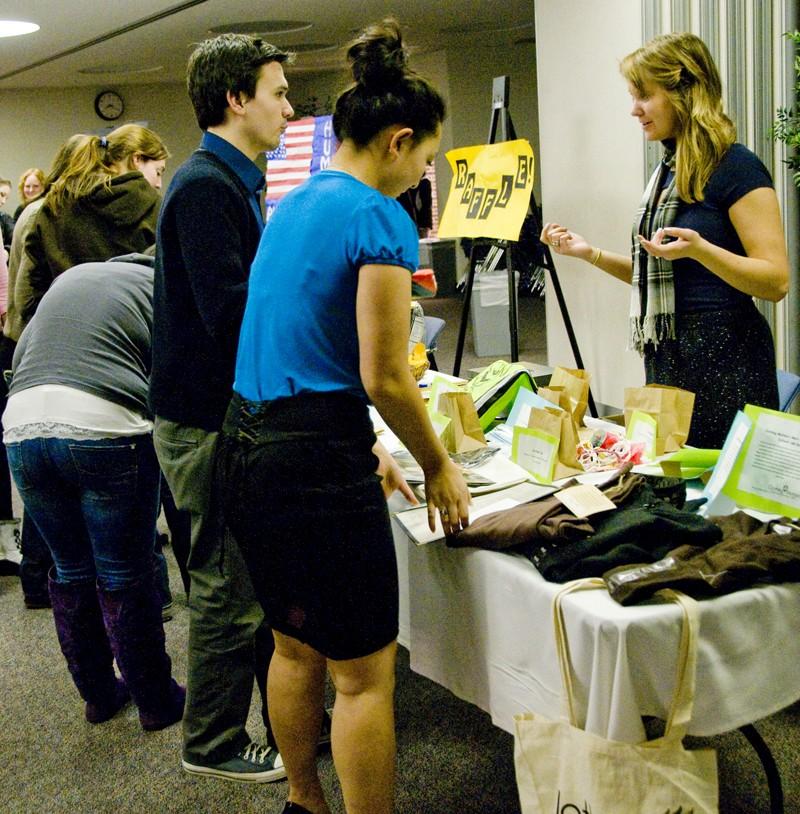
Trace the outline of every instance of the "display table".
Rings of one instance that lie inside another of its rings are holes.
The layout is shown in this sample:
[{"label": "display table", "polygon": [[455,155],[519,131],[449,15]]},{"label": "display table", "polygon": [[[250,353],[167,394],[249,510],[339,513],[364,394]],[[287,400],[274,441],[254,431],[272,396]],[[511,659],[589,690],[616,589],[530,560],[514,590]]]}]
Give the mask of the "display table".
[{"label": "display table", "polygon": [[[529,561],[520,556],[474,549],[448,549],[442,542],[416,547],[393,519],[400,583],[400,642],[409,648],[411,668],[489,713],[496,726],[513,733],[513,715],[527,710],[556,719],[560,713],[560,679],[555,653],[551,604],[559,585],[545,581]],[[694,714],[689,734],[712,735],[730,731],[774,713],[800,699],[800,584],[788,584],[750,589],[700,603],[701,619]],[[572,659],[578,714],[586,729],[612,739],[634,742],[645,739],[642,716],[665,718],[674,686],[681,613],[675,605],[657,604],[622,607],[601,590],[569,595],[563,602]]]}]

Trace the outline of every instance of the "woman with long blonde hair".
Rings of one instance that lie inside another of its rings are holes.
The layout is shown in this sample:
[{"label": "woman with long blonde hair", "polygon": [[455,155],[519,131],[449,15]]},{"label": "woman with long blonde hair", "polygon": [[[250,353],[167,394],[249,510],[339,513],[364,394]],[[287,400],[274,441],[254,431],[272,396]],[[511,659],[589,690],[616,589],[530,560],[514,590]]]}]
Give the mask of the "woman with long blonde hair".
[{"label": "woman with long blonde hair", "polygon": [[737,141],[735,127],[723,111],[721,78],[705,43],[691,33],[674,33],[657,37],[624,58],[620,66],[633,101],[631,113],[640,123],[647,141],[661,141],[665,152],[649,183],[634,221],[631,254],[617,254],[592,245],[580,235],[557,223],[546,223],[540,237],[558,253],[582,259],[632,286],[630,317],[630,344],[643,355],[647,382],[683,387],[696,395],[689,444],[720,449],[736,413],[746,403],[777,409],[778,401],[774,346],[769,326],[754,304],[753,296],[777,302],[788,292],[789,266],[778,204],[769,172],[756,155]]},{"label": "woman with long blonde hair", "polygon": [[125,124],[106,136],[86,135],[75,149],[65,170],[49,188],[40,211],[26,237],[25,252],[30,262],[30,281],[36,303],[57,276],[67,269],[82,262],[104,261],[114,256],[143,251],[155,243],[155,232],[160,200],[161,178],[169,152],[159,136],[147,128],[134,124]]}]

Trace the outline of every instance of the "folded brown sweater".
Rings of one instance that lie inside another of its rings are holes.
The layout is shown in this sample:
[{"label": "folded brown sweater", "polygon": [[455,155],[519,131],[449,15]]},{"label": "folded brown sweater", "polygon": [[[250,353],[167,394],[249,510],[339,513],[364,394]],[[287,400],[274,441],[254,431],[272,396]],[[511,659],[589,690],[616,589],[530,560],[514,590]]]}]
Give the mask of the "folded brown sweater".
[{"label": "folded brown sweater", "polygon": [[[557,540],[564,542],[585,539],[594,533],[595,528],[587,518],[576,517],[553,494],[531,502],[482,516],[456,535],[447,538],[447,545],[451,547],[463,547],[472,546],[492,550],[504,550],[528,543]],[[628,474],[630,469],[630,464],[618,471],[601,491],[616,505],[622,504],[645,480],[640,476]],[[566,488],[578,484],[577,480],[570,480],[561,488]]]},{"label": "folded brown sweater", "polygon": [[[773,582],[800,581],[800,526],[785,519],[765,523],[741,511],[729,516],[710,518],[722,531],[722,541],[706,549],[690,545],[678,546],[657,562],[623,566],[609,570],[603,575],[612,596],[622,604],[633,604],[648,599],[659,589],[671,587],[696,598],[716,596],[732,592],[763,581]],[[775,526],[783,526],[787,534],[775,533]]]}]

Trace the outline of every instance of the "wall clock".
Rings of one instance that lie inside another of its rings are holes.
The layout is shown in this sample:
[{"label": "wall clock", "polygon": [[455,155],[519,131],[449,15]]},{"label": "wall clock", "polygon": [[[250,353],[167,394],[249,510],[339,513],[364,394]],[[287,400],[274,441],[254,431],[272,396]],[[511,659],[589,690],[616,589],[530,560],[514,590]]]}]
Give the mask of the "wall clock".
[{"label": "wall clock", "polygon": [[118,119],[122,114],[124,110],[124,103],[122,97],[115,91],[108,90],[100,92],[95,98],[94,103],[95,111],[99,117],[107,121],[112,121]]}]

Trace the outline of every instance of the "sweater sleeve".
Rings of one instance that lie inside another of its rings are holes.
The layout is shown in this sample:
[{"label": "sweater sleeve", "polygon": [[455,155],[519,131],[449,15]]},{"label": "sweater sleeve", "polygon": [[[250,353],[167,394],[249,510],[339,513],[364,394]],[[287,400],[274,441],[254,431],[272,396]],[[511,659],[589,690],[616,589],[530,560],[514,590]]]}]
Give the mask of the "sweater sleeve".
[{"label": "sweater sleeve", "polygon": [[[231,359],[235,357],[238,335],[245,304],[249,271],[244,259],[247,254],[243,245],[249,214],[245,209],[240,193],[227,182],[207,176],[184,185],[179,199],[174,202],[174,223],[189,282],[193,292],[199,315],[208,333]],[[202,190],[196,188],[201,183]]]},{"label": "sweater sleeve", "polygon": [[41,232],[40,219],[45,215],[41,209],[36,214],[30,228],[25,234],[25,240],[15,287],[15,302],[26,323],[31,319],[39,303],[54,279],[51,268],[47,259]]}]

